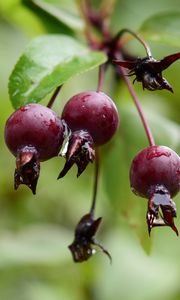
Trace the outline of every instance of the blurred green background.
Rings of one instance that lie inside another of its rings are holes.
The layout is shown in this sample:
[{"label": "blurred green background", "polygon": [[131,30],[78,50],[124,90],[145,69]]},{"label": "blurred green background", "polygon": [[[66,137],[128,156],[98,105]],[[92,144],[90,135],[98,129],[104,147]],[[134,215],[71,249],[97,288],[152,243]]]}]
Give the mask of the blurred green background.
[{"label": "blurred green background", "polygon": [[[20,186],[17,192],[13,190],[13,178],[15,159],[5,146],[3,135],[5,121],[13,111],[8,95],[8,78],[18,58],[29,41],[42,34],[53,33],[63,33],[77,36],[82,39],[81,29],[83,24],[77,14],[75,1],[56,0],[40,1],[52,6],[58,13],[59,20],[32,5],[31,1],[9,0],[0,0],[0,34],[1,38],[0,55],[0,133],[1,137],[0,152],[0,300],[77,300],[114,300],[118,299],[135,300],[180,300],[180,239],[168,228],[155,228],[149,240],[145,219],[147,201],[132,194],[129,185],[129,167],[131,161],[138,151],[147,146],[147,141],[135,108],[124,84],[113,80],[112,70],[109,70],[103,90],[113,98],[118,107],[122,124],[112,142],[102,148],[100,187],[98,193],[97,215],[104,218],[97,238],[112,255],[113,261],[112,266],[104,255],[99,253],[83,264],[75,264],[67,247],[73,240],[74,227],[83,214],[88,212],[92,195],[93,177],[93,164],[87,170],[80,178],[76,179],[76,168],[72,169],[66,177],[59,181],[55,180],[64,163],[64,158],[55,158],[41,164],[41,173],[36,196],[32,196],[31,191],[24,186]],[[179,81],[180,65],[178,61],[163,73],[174,88],[174,95],[167,91],[155,92],[143,91],[138,83],[135,87],[151,126],[157,144],[162,144],[170,147],[179,153],[180,147],[180,129],[179,125],[180,103],[180,86]],[[178,11],[179,7],[179,0],[160,0],[145,1],[117,0],[112,18],[112,28],[115,33],[124,26],[136,31],[148,17],[160,12]],[[65,85],[54,106],[54,110],[60,114],[64,104],[71,96],[78,92],[97,89],[97,69],[74,78]],[[179,51],[179,48],[151,41],[147,38],[155,58],[161,58],[166,55]],[[180,231],[180,195],[174,199],[178,207],[176,224]],[[140,55],[144,55],[144,50],[135,43],[130,43],[129,48]],[[47,103],[50,96],[42,102]],[[76,29],[76,34],[72,29]]]}]

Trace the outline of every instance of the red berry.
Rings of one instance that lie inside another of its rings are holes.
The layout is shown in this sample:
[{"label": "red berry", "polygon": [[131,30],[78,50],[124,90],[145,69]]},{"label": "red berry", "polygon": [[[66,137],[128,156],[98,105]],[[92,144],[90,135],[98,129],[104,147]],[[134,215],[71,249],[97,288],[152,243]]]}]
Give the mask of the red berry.
[{"label": "red berry", "polygon": [[37,150],[40,161],[46,160],[52,157],[57,155],[63,142],[63,127],[62,122],[52,110],[46,107],[39,104],[28,104],[18,109],[18,110],[13,113],[7,121],[5,128],[5,140],[8,147],[11,152],[16,156],[19,149],[25,146],[33,146]]},{"label": "red berry", "polygon": [[[130,171],[130,179],[132,191],[136,194],[142,197],[149,198],[148,202],[147,221],[149,233],[150,234],[152,228],[156,226],[170,226],[176,233],[178,236],[178,231],[174,223],[173,217],[176,217],[176,204],[170,199],[173,197],[179,192],[180,188],[180,159],[178,155],[171,149],[167,147],[163,146],[152,146],[142,150],[142,151],[137,154],[137,156],[133,159]],[[162,213],[159,212],[160,209]]]},{"label": "red berry", "polygon": [[178,193],[180,187],[180,159],[178,155],[171,149],[167,147],[163,146],[151,146],[139,152],[133,160],[131,165],[130,174],[130,179],[132,190],[137,194],[143,197],[148,198],[150,197],[153,190],[156,185],[163,185],[169,192],[172,198]]},{"label": "red berry", "polygon": [[62,115],[62,119],[64,119],[72,131],[83,130],[87,130],[90,134],[92,136],[93,140],[96,145],[100,145],[104,144],[110,140],[116,131],[118,127],[119,122],[119,118],[117,109],[113,101],[105,94],[101,92],[89,91],[91,92],[84,92],[76,95],[71,98],[67,103],[64,108]]},{"label": "red berry", "polygon": [[58,155],[60,148],[63,142],[63,124],[60,118],[50,109],[39,104],[29,104],[20,108],[12,114],[6,123],[5,130],[5,140],[9,149],[16,157],[16,168],[14,176],[14,185],[16,190],[20,184],[26,184],[32,191],[34,195],[35,193],[40,170],[40,162],[51,158],[54,156]]}]

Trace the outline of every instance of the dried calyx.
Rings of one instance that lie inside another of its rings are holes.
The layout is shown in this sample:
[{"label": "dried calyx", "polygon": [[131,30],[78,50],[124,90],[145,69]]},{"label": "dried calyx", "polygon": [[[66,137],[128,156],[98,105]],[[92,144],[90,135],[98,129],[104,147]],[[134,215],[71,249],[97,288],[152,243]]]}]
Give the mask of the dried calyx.
[{"label": "dried calyx", "polygon": [[166,89],[172,92],[173,92],[173,90],[171,86],[163,76],[162,78],[162,71],[166,69],[174,62],[180,58],[180,53],[178,53],[167,56],[161,60],[155,60],[152,56],[148,56],[144,58],[138,58],[133,61],[129,61],[113,60],[114,63],[129,70],[129,76],[133,76],[134,75],[136,76],[133,82],[134,83],[137,79],[137,81],[142,83],[143,89],[147,89],[152,91]]},{"label": "dried calyx", "polygon": [[16,163],[16,167],[14,177],[14,186],[16,190],[18,188],[20,184],[24,184],[27,185],[32,191],[34,195],[36,192],[36,187],[39,176],[40,170],[40,164],[37,151],[34,147],[26,146],[17,151]]},{"label": "dried calyx", "polygon": [[170,226],[178,236],[179,235],[178,230],[174,223],[174,219],[176,216],[176,206],[174,202],[172,200],[168,191],[165,187],[160,185],[161,186],[156,186],[153,192],[151,191],[150,193],[151,195],[148,202],[147,221],[148,228],[149,234],[150,236],[151,230],[153,227],[162,226]]},{"label": "dried calyx", "polygon": [[65,145],[66,150],[65,153],[61,153],[62,156],[65,156],[66,160],[66,162],[63,169],[60,173],[58,177],[58,179],[64,177],[66,174],[74,164],[76,164],[78,169],[77,177],[81,175],[81,174],[86,168],[89,162],[93,162],[93,161],[95,157],[95,152],[93,146],[94,145],[93,140],[91,136],[87,131],[83,130],[79,130],[71,133],[69,138],[67,141],[67,145]]},{"label": "dried calyx", "polygon": [[93,215],[89,213],[89,214],[84,215],[80,220],[76,227],[75,232],[75,237],[73,243],[68,247],[70,250],[72,254],[74,262],[82,262],[88,260],[92,255],[96,253],[96,247],[100,248],[100,250],[108,256],[111,262],[111,257],[108,251],[104,249],[104,247],[97,242],[95,241],[94,237],[98,229],[102,219],[101,217],[95,220],[94,219]]}]

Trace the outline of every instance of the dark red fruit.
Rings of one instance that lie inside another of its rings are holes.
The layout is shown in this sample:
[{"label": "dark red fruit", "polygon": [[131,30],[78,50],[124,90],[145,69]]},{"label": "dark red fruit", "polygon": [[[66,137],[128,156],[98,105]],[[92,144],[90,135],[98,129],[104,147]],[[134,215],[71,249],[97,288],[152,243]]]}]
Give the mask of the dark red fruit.
[{"label": "dark red fruit", "polygon": [[19,149],[25,146],[31,146],[35,147],[38,152],[39,160],[43,161],[57,155],[62,144],[63,140],[63,127],[62,122],[52,110],[46,107],[39,104],[28,104],[18,109],[18,110],[13,113],[7,121],[5,128],[5,140],[8,147],[11,152],[16,156]]},{"label": "dark red fruit", "polygon": [[152,194],[153,190],[156,185],[164,185],[169,192],[172,198],[179,192],[180,186],[180,159],[178,155],[171,149],[167,147],[163,146],[153,146],[142,150],[133,160],[130,172],[130,176],[131,186],[134,192],[142,197],[148,198]]},{"label": "dark red fruit", "polygon": [[[130,171],[130,180],[132,191],[139,196],[144,197],[149,199],[148,206],[147,220],[149,231],[150,232],[151,228],[155,226],[169,225],[178,234],[177,229],[174,224],[173,219],[176,215],[176,210],[175,203],[170,199],[173,197],[179,192],[180,188],[180,159],[178,155],[171,149],[167,147],[163,146],[152,146],[145,149],[138,153],[136,157],[133,159]],[[163,222],[159,220],[158,214],[159,212],[159,208],[161,208],[163,214],[162,218]]]},{"label": "dark red fruit", "polygon": [[72,131],[83,130],[87,130],[92,137],[95,145],[102,145],[109,141],[117,130],[119,122],[119,118],[117,109],[113,101],[105,94],[101,92],[90,91],[81,93],[74,96],[68,101],[64,108],[62,115],[62,119],[64,119]]},{"label": "dark red fruit", "polygon": [[34,194],[39,174],[39,161],[44,161],[58,155],[61,146],[63,142],[63,126],[62,122],[52,110],[39,104],[27,104],[14,112],[6,122],[5,131],[5,141],[9,149],[16,157],[16,164],[17,168],[15,172],[15,186],[16,190],[20,183],[27,184],[32,190]]},{"label": "dark red fruit", "polygon": [[84,171],[87,166],[89,162],[93,162],[95,155],[94,146],[102,145],[110,140],[114,134],[118,127],[119,121],[118,113],[115,105],[111,99],[108,96],[101,92],[96,92],[85,92],[78,94],[74,96],[69,100],[65,106],[62,114],[62,118],[65,122],[71,131],[71,134],[68,143],[66,152],[64,156],[66,157],[66,163],[63,169],[60,173],[58,177],[59,178],[63,177],[69,170],[73,164],[77,164],[78,170],[77,177]]}]

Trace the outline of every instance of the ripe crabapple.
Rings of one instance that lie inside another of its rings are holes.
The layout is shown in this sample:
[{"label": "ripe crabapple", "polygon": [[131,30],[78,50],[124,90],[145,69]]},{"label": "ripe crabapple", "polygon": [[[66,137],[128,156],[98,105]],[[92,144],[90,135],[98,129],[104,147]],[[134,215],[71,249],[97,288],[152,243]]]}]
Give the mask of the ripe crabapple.
[{"label": "ripe crabapple", "polygon": [[66,155],[66,163],[63,169],[58,178],[63,177],[68,171],[75,162],[78,167],[78,176],[82,173],[90,161],[93,162],[95,155],[93,147],[102,145],[108,142],[112,138],[116,131],[118,127],[119,123],[119,118],[117,109],[113,101],[105,94],[101,92],[90,91],[80,93],[72,97],[66,104],[62,113],[62,118],[66,123],[70,129],[72,133],[70,137],[69,144]]},{"label": "ripe crabapple", "polygon": [[64,108],[62,115],[62,119],[64,119],[72,131],[83,130],[87,130],[93,139],[94,144],[98,146],[107,143],[112,137],[116,131],[119,123],[119,118],[117,109],[113,101],[105,93],[92,91],[90,92],[83,92],[72,97],[67,103]]},{"label": "ripe crabapple", "polygon": [[39,176],[40,166],[39,162],[47,160],[57,155],[63,142],[63,124],[60,118],[50,109],[39,104],[31,103],[21,107],[10,116],[5,125],[5,141],[9,149],[16,158],[15,183],[15,189],[17,189],[20,184],[26,184],[32,191],[35,194],[37,182]]},{"label": "ripe crabapple", "polygon": [[[149,232],[149,234],[153,226],[158,226],[167,225],[171,227],[176,233],[178,236],[178,230],[174,224],[173,217],[176,217],[176,208],[175,204],[171,199],[179,192],[180,188],[180,157],[171,149],[167,147],[163,146],[151,146],[144,149],[136,155],[132,162],[130,172],[130,180],[132,191],[139,196],[144,197],[149,199],[148,204],[147,221]],[[159,219],[159,211],[160,207],[162,212],[162,220]]]}]

